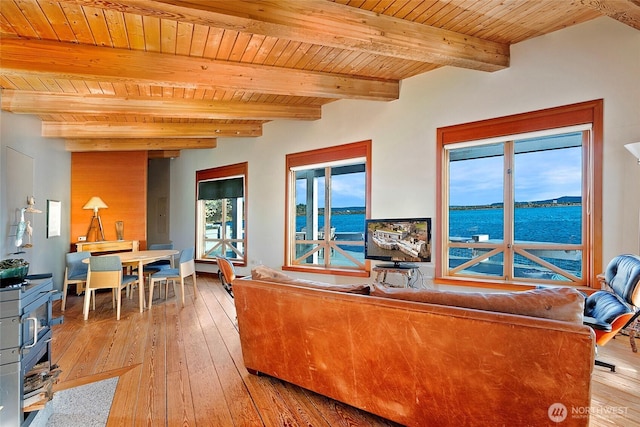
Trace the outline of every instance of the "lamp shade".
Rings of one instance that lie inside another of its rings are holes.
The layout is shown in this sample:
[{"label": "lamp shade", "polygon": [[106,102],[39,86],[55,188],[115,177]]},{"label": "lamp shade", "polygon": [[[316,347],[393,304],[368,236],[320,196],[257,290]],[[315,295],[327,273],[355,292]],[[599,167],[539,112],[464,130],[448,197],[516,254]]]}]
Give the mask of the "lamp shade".
[{"label": "lamp shade", "polygon": [[106,204],[101,198],[97,196],[93,196],[83,207],[83,209],[91,209],[95,211],[93,212],[97,212],[99,208],[109,208]]},{"label": "lamp shade", "polygon": [[633,143],[625,144],[624,147],[636,157],[640,164],[640,142],[637,142]]}]

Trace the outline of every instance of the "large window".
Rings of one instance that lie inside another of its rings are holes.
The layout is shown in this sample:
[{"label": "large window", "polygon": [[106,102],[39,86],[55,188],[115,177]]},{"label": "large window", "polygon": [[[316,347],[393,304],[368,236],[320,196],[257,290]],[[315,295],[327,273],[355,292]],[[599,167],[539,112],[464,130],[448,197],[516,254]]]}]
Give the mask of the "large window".
[{"label": "large window", "polygon": [[246,264],[246,187],[247,163],[198,171],[196,172],[197,192],[197,259],[204,261],[214,260],[216,256],[223,256],[238,264]]},{"label": "large window", "polygon": [[596,272],[600,270],[601,232],[601,102],[596,101],[521,115],[440,129],[438,134],[442,158],[440,208],[442,214],[438,254],[443,258],[437,266],[437,275],[442,278],[501,282],[584,286],[592,283]]},{"label": "large window", "polygon": [[366,274],[366,264],[364,258],[364,243],[365,219],[368,215],[370,178],[370,141],[356,143],[307,152],[292,154],[287,156],[287,225],[285,269],[299,269],[323,273],[361,275]]}]

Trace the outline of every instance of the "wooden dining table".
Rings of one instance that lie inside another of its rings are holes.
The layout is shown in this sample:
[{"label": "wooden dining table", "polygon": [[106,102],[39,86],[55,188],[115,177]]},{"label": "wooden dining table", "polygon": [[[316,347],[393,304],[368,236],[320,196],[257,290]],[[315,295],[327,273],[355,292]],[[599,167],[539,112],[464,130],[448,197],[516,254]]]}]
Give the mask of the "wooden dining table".
[{"label": "wooden dining table", "polygon": [[[160,250],[147,250],[127,252],[113,253],[100,256],[118,255],[123,266],[137,267],[139,282],[139,300],[140,312],[143,312],[145,306],[144,285],[144,266],[153,262],[164,259],[169,259],[179,253],[179,251],[171,249],[162,249]],[[88,259],[82,261],[88,263]]]}]

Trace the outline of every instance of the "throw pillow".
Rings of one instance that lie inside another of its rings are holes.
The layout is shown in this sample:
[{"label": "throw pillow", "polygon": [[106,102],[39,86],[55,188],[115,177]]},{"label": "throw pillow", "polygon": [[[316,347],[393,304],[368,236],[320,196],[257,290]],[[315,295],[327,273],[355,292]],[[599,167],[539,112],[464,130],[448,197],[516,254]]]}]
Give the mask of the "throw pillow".
[{"label": "throw pillow", "polygon": [[569,288],[546,288],[517,292],[493,293],[440,291],[427,289],[399,288],[391,288],[374,285],[371,292],[373,296],[392,298],[443,305],[530,316],[564,321],[579,324],[583,323],[584,297],[579,291]]},{"label": "throw pillow", "polygon": [[294,278],[274,269],[260,265],[251,270],[252,275],[252,279],[280,283],[319,289],[368,295],[370,291],[370,285],[366,284],[345,285],[331,284],[323,282],[319,282],[308,280]]}]

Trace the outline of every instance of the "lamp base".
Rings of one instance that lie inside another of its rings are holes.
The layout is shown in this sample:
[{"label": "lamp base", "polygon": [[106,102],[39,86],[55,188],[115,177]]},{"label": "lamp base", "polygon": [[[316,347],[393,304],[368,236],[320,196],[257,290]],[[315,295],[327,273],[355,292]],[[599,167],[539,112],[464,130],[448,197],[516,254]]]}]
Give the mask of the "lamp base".
[{"label": "lamp base", "polygon": [[[96,215],[92,217],[86,236],[88,242],[95,241],[105,241],[103,229],[100,217]],[[100,239],[97,238],[100,237]]]}]

